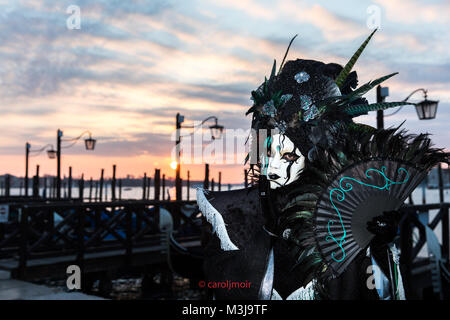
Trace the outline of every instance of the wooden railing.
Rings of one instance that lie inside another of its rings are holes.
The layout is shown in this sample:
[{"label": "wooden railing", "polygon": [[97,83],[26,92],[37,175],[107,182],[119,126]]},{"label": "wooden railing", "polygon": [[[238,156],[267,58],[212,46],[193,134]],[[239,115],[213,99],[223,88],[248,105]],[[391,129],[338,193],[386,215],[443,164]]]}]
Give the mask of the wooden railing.
[{"label": "wooden railing", "polygon": [[159,228],[159,214],[161,207],[166,209],[170,212],[176,229],[182,220],[198,235],[200,231],[192,218],[181,213],[181,206],[194,204],[194,201],[184,201],[130,200],[124,201],[81,203],[66,202],[23,204],[19,203],[10,205],[10,220],[7,225],[0,243],[0,259],[14,259],[18,260],[19,277],[24,274],[30,260],[51,257],[74,255],[79,266],[83,266],[86,254],[118,250],[124,250],[124,258],[127,264],[131,260],[134,250],[142,247],[159,246],[162,234]]},{"label": "wooden railing", "polygon": [[[440,242],[442,265],[445,271],[449,270],[449,261],[450,251],[449,246],[450,238],[449,233],[450,229],[449,222],[449,203],[438,203],[436,204],[414,205],[407,205],[400,209],[406,213],[400,224],[400,236],[401,258],[401,262],[404,267],[406,284],[410,284],[413,279],[412,270],[418,258],[419,253],[427,241],[425,226],[419,219],[419,214],[430,213],[431,210],[439,210],[434,217],[427,225],[430,229],[434,231],[439,223],[441,223],[441,244]],[[413,231],[415,227],[419,230],[418,239],[413,240]],[[441,298],[446,293],[441,292]]]},{"label": "wooden railing", "polygon": [[[425,227],[419,220],[418,215],[420,213],[428,212],[431,210],[439,210],[438,212],[431,222],[427,224],[433,231],[440,222],[441,224],[441,239],[442,237],[441,250],[442,256],[446,261],[447,265],[449,262],[449,217],[449,203],[438,204],[413,205],[402,208],[407,214],[402,222],[401,229],[402,249],[402,256],[407,256],[411,261],[415,259],[426,242]],[[419,240],[413,245],[412,238],[412,231],[415,226],[419,231]]]}]

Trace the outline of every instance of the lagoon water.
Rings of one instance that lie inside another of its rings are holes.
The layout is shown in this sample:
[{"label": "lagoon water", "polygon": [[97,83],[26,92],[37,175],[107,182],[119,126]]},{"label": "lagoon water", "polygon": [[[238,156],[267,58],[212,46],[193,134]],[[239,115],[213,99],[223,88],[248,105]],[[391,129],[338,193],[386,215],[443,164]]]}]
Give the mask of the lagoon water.
[{"label": "lagoon water", "polygon": [[[143,198],[143,191],[142,187],[122,187],[121,195],[121,199],[126,200],[139,200]],[[102,198],[105,202],[111,200],[111,186],[108,184],[103,187],[103,193]],[[189,200],[196,200],[196,195],[197,187],[203,187],[203,185],[194,185],[190,187],[189,194]],[[169,197],[173,200],[175,197],[175,187],[166,187],[166,191],[165,200]],[[18,188],[11,188],[11,195],[23,195],[25,190]],[[79,198],[79,192],[78,188],[74,186],[72,189],[72,198]],[[188,192],[187,187],[182,187],[182,194],[183,200],[187,200]],[[243,184],[230,185],[230,190],[245,188]],[[89,186],[84,189],[84,198],[89,199]],[[150,187],[149,199],[154,199],[154,187]],[[92,199],[97,198],[95,188],[92,189]],[[225,191],[229,190],[228,185],[222,185],[221,190]],[[62,190],[61,194],[64,199],[67,194],[67,190]],[[116,198],[119,198],[119,189],[117,186],[116,191]],[[40,188],[39,194],[43,195],[45,189]],[[161,187],[160,197],[162,200],[162,189]],[[29,194],[32,194],[32,188],[29,189]],[[214,191],[218,190],[217,185]],[[47,193],[50,191],[47,188]]]}]

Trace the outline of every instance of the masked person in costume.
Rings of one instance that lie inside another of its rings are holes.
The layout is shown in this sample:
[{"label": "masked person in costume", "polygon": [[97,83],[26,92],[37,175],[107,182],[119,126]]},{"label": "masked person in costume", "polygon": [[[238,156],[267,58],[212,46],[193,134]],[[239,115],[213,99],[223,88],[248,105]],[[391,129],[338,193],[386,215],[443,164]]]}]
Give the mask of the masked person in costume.
[{"label": "masked person in costume", "polygon": [[[210,192],[198,189],[197,200],[200,209],[206,219],[203,230],[203,239],[205,258],[204,269],[208,281],[251,282],[250,287],[214,289],[215,299],[287,299],[300,300],[323,299],[405,299],[407,294],[403,285],[399,250],[395,244],[398,227],[402,214],[398,210],[406,198],[434,165],[448,159],[441,150],[432,148],[427,134],[415,135],[407,134],[398,128],[381,130],[353,122],[352,118],[369,112],[407,104],[403,102],[369,104],[362,96],[372,88],[395,74],[385,76],[357,88],[357,73],[351,69],[375,31],[367,39],[344,67],[334,63],[297,59],[284,63],[287,52],[277,74],[275,62],[269,79],[252,92],[253,105],[246,114],[252,114],[252,128],[251,151],[248,158],[256,185],[246,189],[223,192]],[[375,285],[367,285],[371,275]]]}]

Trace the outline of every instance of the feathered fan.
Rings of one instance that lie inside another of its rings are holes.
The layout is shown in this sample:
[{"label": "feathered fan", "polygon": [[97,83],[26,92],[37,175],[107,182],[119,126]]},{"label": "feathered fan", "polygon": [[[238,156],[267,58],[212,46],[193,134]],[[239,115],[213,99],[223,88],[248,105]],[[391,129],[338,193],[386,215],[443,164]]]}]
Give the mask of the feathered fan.
[{"label": "feathered fan", "polygon": [[321,195],[317,203],[315,214],[315,235],[318,248],[325,263],[333,270],[336,275],[340,275],[359,253],[367,248],[374,235],[366,229],[367,222],[386,211],[397,210],[427,174],[426,170],[420,170],[400,161],[386,160],[372,160],[358,163],[346,168],[340,172],[329,186]]}]

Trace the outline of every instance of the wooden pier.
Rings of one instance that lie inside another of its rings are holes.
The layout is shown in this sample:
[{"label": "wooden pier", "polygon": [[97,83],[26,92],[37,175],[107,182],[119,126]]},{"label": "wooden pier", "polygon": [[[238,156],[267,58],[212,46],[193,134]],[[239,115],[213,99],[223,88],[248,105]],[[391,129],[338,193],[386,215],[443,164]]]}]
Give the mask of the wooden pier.
[{"label": "wooden pier", "polygon": [[[129,201],[120,201],[84,203],[80,202],[30,203],[15,203],[9,204],[10,219],[0,240],[0,269],[11,273],[12,278],[31,281],[38,279],[53,278],[66,279],[68,265],[78,265],[82,271],[83,287],[88,291],[94,281],[103,279],[115,273],[125,271],[147,273],[164,272],[171,273],[168,254],[179,255],[176,251],[170,251],[170,238],[176,239],[177,243],[188,250],[192,249],[201,250],[199,226],[201,222],[183,213],[182,208],[186,206],[195,211],[194,201],[127,200]],[[166,216],[169,212],[173,227],[165,228],[160,220],[160,211],[165,211]]]}]

